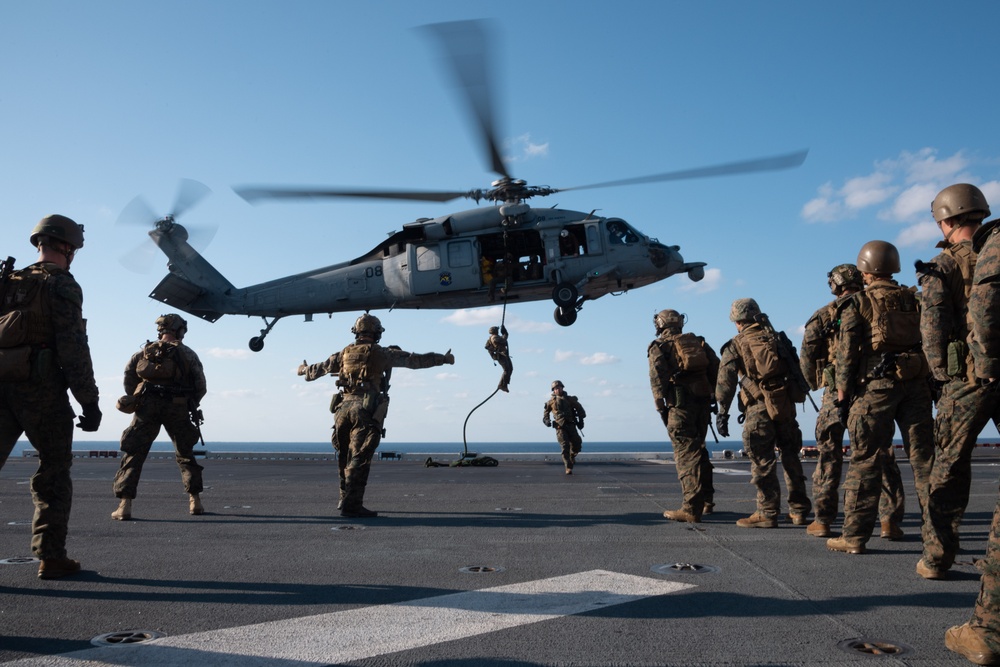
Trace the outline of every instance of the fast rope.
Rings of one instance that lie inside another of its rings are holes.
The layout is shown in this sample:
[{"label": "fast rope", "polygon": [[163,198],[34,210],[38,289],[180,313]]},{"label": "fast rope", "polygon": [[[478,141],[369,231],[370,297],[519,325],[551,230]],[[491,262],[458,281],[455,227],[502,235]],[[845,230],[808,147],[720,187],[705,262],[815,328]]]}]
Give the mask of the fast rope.
[{"label": "fast rope", "polygon": [[[507,231],[508,220],[505,219],[503,224],[504,228],[503,234],[504,248],[504,262],[506,267],[504,278],[502,311],[500,327],[501,331],[505,330],[505,320],[507,303],[513,271],[513,262],[508,260],[508,229]],[[490,400],[500,391],[499,385],[487,398],[470,410],[463,424],[463,459],[469,458],[467,442],[467,424],[472,414],[480,407]]]}]

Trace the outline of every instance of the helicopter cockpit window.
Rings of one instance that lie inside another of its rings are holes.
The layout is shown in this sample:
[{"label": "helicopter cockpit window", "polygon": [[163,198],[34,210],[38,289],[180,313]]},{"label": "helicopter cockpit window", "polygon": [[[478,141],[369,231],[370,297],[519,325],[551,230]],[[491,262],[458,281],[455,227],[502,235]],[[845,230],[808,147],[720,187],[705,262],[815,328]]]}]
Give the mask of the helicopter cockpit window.
[{"label": "helicopter cockpit window", "polygon": [[416,256],[417,271],[429,271],[441,269],[441,262],[438,245],[431,246],[419,246],[415,248]]},{"label": "helicopter cockpit window", "polygon": [[609,234],[609,240],[612,245],[619,244],[629,244],[638,242],[639,238],[637,234],[622,220],[611,220],[607,222],[607,227]]},{"label": "helicopter cockpit window", "polygon": [[473,266],[473,254],[472,243],[469,241],[457,241],[449,243],[448,248],[448,261],[449,267],[454,268]]}]

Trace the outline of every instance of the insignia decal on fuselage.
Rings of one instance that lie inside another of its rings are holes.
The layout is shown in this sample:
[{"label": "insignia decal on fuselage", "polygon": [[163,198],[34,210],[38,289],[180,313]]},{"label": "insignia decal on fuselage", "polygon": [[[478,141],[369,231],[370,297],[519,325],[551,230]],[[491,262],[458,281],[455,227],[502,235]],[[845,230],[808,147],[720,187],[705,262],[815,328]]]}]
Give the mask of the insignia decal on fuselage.
[{"label": "insignia decal on fuselage", "polygon": [[442,272],[439,276],[439,284],[442,286],[449,286],[452,282],[452,274],[449,272]]}]

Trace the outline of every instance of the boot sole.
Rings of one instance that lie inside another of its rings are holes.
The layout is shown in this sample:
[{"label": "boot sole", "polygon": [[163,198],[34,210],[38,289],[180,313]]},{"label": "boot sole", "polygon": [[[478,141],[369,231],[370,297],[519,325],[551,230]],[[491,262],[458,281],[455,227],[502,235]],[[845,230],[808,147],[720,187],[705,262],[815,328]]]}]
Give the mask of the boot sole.
[{"label": "boot sole", "polygon": [[952,633],[953,627],[945,633],[945,644],[948,649],[953,652],[963,656],[972,663],[979,665],[990,665],[997,664],[998,656],[992,653],[979,652],[965,649],[954,635],[958,633]]}]

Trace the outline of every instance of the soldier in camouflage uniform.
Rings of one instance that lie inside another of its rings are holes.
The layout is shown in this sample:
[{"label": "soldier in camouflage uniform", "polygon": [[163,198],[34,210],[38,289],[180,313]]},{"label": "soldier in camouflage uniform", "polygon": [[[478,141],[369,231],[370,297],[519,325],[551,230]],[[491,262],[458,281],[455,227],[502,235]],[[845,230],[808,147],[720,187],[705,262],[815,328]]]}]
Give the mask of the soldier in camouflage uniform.
[{"label": "soldier in camouflage uniform", "polygon": [[[828,284],[836,299],[815,312],[807,322],[800,351],[800,367],[812,391],[826,387],[816,422],[815,435],[819,457],[813,476],[813,498],[815,505],[815,519],[807,528],[807,534],[818,537],[830,537],[830,526],[838,514],[839,489],[843,466],[843,443],[846,426],[841,422],[836,402],[834,354],[840,321],[840,309],[854,293],[861,291],[864,287],[861,274],[853,263],[835,266],[828,274]],[[881,522],[881,538],[897,540],[904,536],[899,525],[903,518],[905,507],[901,474],[895,459],[894,450],[890,448],[887,461],[883,467],[883,489],[879,507]]]},{"label": "soldier in camouflage uniform", "polygon": [[656,409],[665,425],[673,448],[676,471],[682,488],[683,500],[680,510],[664,510],[663,517],[677,521],[698,523],[704,513],[711,513],[714,506],[713,469],[705,442],[714,402],[714,391],[719,369],[719,358],[703,337],[682,333],[685,317],[674,310],[662,310],[653,317],[657,337],[648,347],[649,376]]},{"label": "soldier in camouflage uniform", "polygon": [[489,337],[485,346],[492,359],[498,363],[503,370],[503,373],[498,387],[501,391],[508,392],[508,388],[512,373],[513,368],[509,353],[508,340],[508,332],[504,326],[498,327],[494,326],[489,329]]},{"label": "soldier in camouflage uniform", "polygon": [[[974,235],[973,249],[979,253],[968,305],[968,313],[971,332],[968,340],[972,353],[976,384],[989,394],[995,414],[1000,396],[1000,285],[1000,220],[994,220],[982,226]],[[946,633],[944,642],[948,648],[981,665],[1000,664],[1000,497],[998,497],[985,558],[977,563],[982,572],[981,587],[971,620],[963,625],[951,627]]]},{"label": "soldier in camouflage uniform", "polygon": [[[788,493],[789,516],[795,525],[805,525],[811,508],[800,458],[802,435],[795,416],[795,403],[791,400],[790,374],[798,369],[785,368],[780,378],[756,378],[758,365],[752,350],[758,340],[768,335],[761,323],[763,315],[754,299],[736,299],[732,305],[730,318],[739,333],[722,347],[720,365],[715,393],[719,411],[716,421],[719,436],[729,436],[729,408],[738,390],[744,448],[751,460],[752,482],[757,488],[757,508],[753,514],[736,522],[739,527],[775,528],[780,510],[780,487],[777,474],[776,447],[781,451],[781,461]],[[768,395],[763,394],[762,382],[767,384]],[[773,391],[774,398],[767,397]]]},{"label": "soldier in camouflage uniform", "polygon": [[19,437],[24,434],[38,453],[39,466],[30,481],[35,510],[32,525],[32,552],[41,562],[37,575],[45,580],[79,573],[81,563],[67,557],[66,542],[72,502],[71,466],[74,412],[66,393],[68,388],[83,409],[77,426],[87,432],[98,431],[102,416],[82,309],[82,290],[68,270],[76,252],[83,246],[83,226],[64,216],[54,215],[42,219],[31,232],[30,241],[39,251],[38,262],[8,274],[12,267],[6,267],[0,290],[0,468],[4,464]]},{"label": "soldier in camouflage uniform", "polygon": [[586,412],[576,397],[565,393],[564,386],[561,381],[557,380],[551,384],[552,396],[544,405],[543,424],[547,427],[554,426],[557,433],[557,441],[561,448],[561,453],[565,468],[565,474],[571,475],[575,463],[575,459],[582,447],[582,438],[577,429],[583,429]]},{"label": "soldier in camouflage uniform", "polygon": [[356,341],[322,362],[310,365],[303,361],[297,373],[309,382],[326,375],[335,375],[340,392],[334,396],[331,408],[336,418],[332,442],[338,456],[341,516],[352,518],[377,517],[377,512],[363,507],[363,501],[373,456],[384,434],[383,424],[388,410],[388,381],[393,367],[420,369],[455,363],[450,350],[444,354],[432,353],[420,354],[403,351],[397,346],[382,347],[378,344],[384,331],[379,318],[366,313],[358,318],[351,330]]},{"label": "soldier in camouflage uniform", "polygon": [[133,415],[131,422],[122,434],[120,446],[123,456],[113,483],[114,494],[121,501],[111,517],[120,521],[130,520],[143,465],[160,430],[164,428],[172,441],[184,488],[189,496],[189,514],[200,515],[205,512],[199,496],[203,488],[202,466],[196,462],[194,447],[200,439],[200,429],[192,419],[207,391],[203,366],[194,350],[181,342],[187,331],[187,322],[177,314],[166,314],[156,319],[158,340],[147,343],[131,357],[124,370],[124,395],[118,402],[118,409]]},{"label": "soldier in camouflage uniform", "polygon": [[866,286],[865,290],[852,296],[841,310],[840,331],[835,357],[835,377],[838,409],[850,435],[852,457],[845,481],[844,521],[842,537],[828,539],[827,546],[830,550],[854,554],[864,554],[876,521],[883,472],[896,426],[900,429],[913,471],[922,517],[926,517],[928,479],[934,453],[931,394],[927,379],[927,363],[920,346],[919,312],[915,290],[899,285],[892,277],[900,268],[898,251],[891,243],[872,240],[861,248],[857,262]]},{"label": "soldier in camouflage uniform", "polygon": [[921,331],[924,351],[931,369],[933,383],[939,392],[935,429],[936,454],[930,477],[928,516],[929,524],[925,526],[923,555],[916,567],[917,574],[929,579],[943,579],[959,551],[959,528],[968,502],[971,480],[971,457],[979,434],[997,410],[996,395],[983,389],[976,381],[967,341],[969,330],[967,319],[968,301],[977,258],[971,239],[990,212],[986,198],[977,187],[969,184],[956,184],[942,190],[932,202],[931,211],[944,237],[937,245],[943,251],[929,263],[917,262],[917,273],[921,289]]}]

